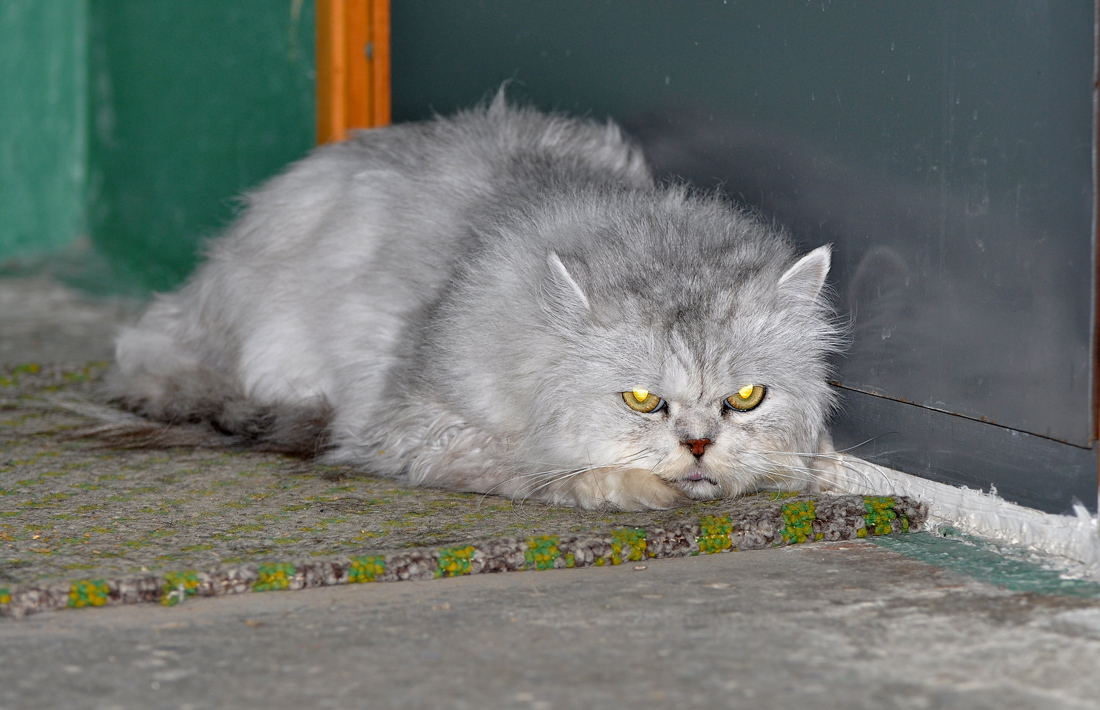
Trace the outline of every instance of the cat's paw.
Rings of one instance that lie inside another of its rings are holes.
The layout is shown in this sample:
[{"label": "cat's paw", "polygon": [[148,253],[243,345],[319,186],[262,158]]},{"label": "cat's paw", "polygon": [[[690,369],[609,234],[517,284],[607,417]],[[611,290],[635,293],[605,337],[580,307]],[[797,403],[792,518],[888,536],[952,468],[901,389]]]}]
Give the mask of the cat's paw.
[{"label": "cat's paw", "polygon": [[689,501],[682,493],[671,487],[650,470],[607,468],[590,471],[580,476],[573,486],[572,491],[576,506],[587,509],[610,508],[625,511],[637,511],[653,509],[668,509]]}]

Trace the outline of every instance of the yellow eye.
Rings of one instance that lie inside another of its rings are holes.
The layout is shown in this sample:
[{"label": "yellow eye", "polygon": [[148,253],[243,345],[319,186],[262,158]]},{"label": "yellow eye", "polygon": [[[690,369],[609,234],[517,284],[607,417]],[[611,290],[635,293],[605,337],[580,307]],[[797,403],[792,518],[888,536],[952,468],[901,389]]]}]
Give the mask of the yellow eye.
[{"label": "yellow eye", "polygon": [[634,411],[642,413],[649,413],[654,411],[664,402],[661,398],[644,389],[635,389],[631,391],[623,392],[622,396],[627,405]]},{"label": "yellow eye", "polygon": [[748,411],[757,407],[763,399],[766,391],[765,387],[761,385],[748,384],[738,390],[737,393],[731,396],[726,399],[727,404],[733,409],[739,411]]}]

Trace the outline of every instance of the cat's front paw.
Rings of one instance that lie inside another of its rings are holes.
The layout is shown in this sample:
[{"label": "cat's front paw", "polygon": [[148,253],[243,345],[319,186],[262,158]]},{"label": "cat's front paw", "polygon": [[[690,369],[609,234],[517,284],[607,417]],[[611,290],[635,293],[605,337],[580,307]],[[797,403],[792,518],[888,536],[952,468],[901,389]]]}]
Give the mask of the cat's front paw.
[{"label": "cat's front paw", "polygon": [[590,471],[580,476],[573,486],[572,492],[577,506],[586,509],[610,508],[625,511],[637,511],[653,509],[667,509],[689,501],[684,495],[668,485],[650,470],[607,468]]}]

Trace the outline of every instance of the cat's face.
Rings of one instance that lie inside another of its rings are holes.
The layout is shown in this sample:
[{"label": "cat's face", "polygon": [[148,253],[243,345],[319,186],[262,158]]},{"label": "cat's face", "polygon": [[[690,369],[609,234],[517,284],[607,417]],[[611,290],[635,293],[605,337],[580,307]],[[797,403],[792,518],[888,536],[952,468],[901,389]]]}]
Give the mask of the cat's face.
[{"label": "cat's face", "polygon": [[[663,478],[693,498],[711,498],[723,493],[740,492],[750,480],[742,481],[731,475],[744,466],[746,446],[762,443],[762,437],[746,435],[758,428],[751,413],[763,405],[769,388],[765,385],[748,382],[717,402],[713,401],[713,388],[703,381],[703,372],[680,366],[668,383],[673,394],[671,399],[637,387],[621,394],[628,409],[657,422],[649,439],[666,439],[665,454],[652,468]],[[740,451],[743,457],[729,456],[733,451]],[[777,442],[771,442],[773,451]]]},{"label": "cat's face", "polygon": [[831,327],[818,300],[828,263],[828,250],[819,250],[786,271],[764,271],[733,290],[685,303],[662,303],[646,298],[626,298],[585,333],[566,365],[573,391],[556,394],[565,411],[554,422],[567,430],[555,439],[570,443],[558,453],[577,467],[620,467],[648,469],[691,498],[707,499],[764,488],[803,489],[811,474],[807,461],[814,454],[833,400],[827,382],[826,356],[833,341]]}]

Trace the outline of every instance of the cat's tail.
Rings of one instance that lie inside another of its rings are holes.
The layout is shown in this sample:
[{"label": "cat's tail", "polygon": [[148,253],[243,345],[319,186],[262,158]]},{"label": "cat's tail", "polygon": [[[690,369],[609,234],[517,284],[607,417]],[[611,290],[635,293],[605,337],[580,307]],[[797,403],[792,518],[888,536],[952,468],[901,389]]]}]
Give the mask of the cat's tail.
[{"label": "cat's tail", "polygon": [[97,440],[106,445],[121,448],[166,448],[182,446],[213,448],[238,448],[310,457],[322,456],[330,447],[330,428],[333,412],[330,402],[322,398],[295,404],[272,404],[257,402],[224,376],[206,368],[197,368],[183,376],[167,377],[145,373],[123,375],[117,371],[109,375],[101,394],[108,404],[72,399],[54,400],[61,407],[94,420],[91,424],[73,431],[75,437]]}]

